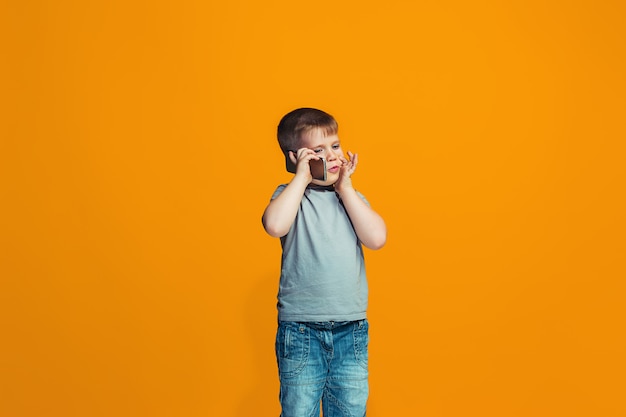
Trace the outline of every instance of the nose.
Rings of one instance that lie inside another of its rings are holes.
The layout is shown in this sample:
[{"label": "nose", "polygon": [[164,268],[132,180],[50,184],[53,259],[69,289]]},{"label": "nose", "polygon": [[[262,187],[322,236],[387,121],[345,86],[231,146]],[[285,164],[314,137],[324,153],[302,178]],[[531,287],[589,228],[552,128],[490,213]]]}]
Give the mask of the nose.
[{"label": "nose", "polygon": [[326,153],[326,159],[330,161],[334,160],[338,158],[338,155],[336,154],[334,149],[331,148],[330,147]]}]

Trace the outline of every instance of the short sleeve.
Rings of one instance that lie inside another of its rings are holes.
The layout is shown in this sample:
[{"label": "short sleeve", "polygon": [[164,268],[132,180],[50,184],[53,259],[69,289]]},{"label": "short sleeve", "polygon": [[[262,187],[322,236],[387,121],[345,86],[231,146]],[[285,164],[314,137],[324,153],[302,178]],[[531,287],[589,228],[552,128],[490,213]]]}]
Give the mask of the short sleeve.
[{"label": "short sleeve", "polygon": [[368,207],[370,207],[370,204],[363,194],[362,194],[358,191],[356,191],[357,195],[365,202]]},{"label": "short sleeve", "polygon": [[273,194],[271,198],[271,200],[273,200],[278,197],[287,186],[287,184],[282,184],[280,185],[279,185]]}]

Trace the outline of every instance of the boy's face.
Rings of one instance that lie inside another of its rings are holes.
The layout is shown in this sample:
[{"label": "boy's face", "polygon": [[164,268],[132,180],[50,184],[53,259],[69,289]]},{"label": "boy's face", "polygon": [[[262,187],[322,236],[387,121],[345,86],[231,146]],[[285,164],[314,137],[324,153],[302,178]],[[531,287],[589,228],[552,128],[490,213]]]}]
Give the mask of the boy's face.
[{"label": "boy's face", "polygon": [[318,185],[326,186],[334,184],[339,178],[340,170],[343,163],[342,160],[344,156],[341,148],[339,139],[337,134],[325,136],[321,129],[313,129],[302,136],[300,140],[300,148],[308,148],[314,151],[316,155],[326,160],[327,166],[327,180],[323,181],[314,179],[311,183]]}]

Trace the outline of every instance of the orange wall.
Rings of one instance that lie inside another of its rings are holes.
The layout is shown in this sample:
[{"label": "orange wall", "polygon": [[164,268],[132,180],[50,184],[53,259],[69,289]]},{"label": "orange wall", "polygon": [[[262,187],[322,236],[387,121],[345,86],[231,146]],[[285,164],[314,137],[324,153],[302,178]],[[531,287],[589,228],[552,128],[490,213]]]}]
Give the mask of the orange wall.
[{"label": "orange wall", "polygon": [[361,154],[355,183],[388,222],[390,240],[384,250],[366,253],[371,287],[371,393],[369,416],[594,416],[626,416],[625,312],[624,152],[626,101],[624,3],[619,1],[328,1],[118,1],[7,1],[0,4],[0,104],[0,416],[278,416],[277,375],[273,350],[280,248],[278,241],[264,234],[259,217],[277,183],[289,180],[275,138],[275,127],[283,113],[300,106],[317,106],[337,116],[344,147]]}]

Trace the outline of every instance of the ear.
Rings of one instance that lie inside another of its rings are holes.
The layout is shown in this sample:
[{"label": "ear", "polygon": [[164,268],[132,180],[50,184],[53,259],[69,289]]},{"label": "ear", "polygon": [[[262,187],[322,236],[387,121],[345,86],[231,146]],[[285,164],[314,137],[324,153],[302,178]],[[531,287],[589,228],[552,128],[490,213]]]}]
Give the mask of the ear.
[{"label": "ear", "polygon": [[294,165],[298,164],[297,163],[296,153],[293,151],[289,151],[288,154],[288,156]]}]

